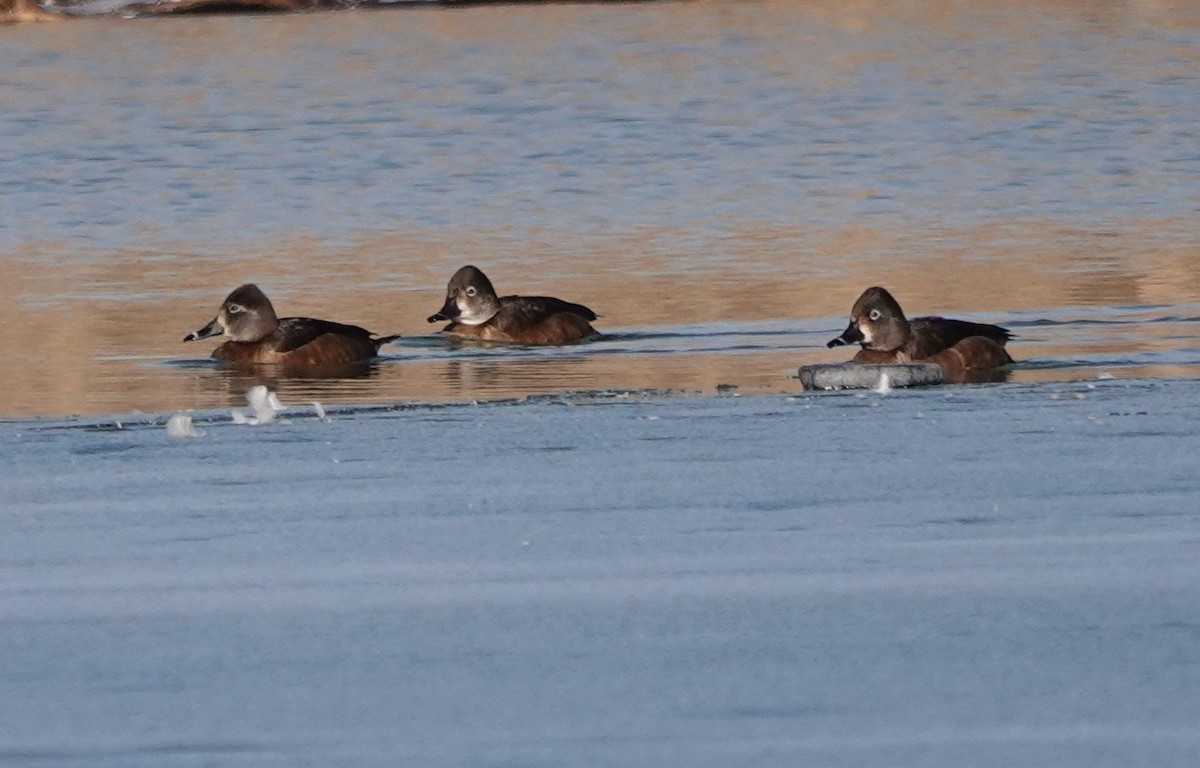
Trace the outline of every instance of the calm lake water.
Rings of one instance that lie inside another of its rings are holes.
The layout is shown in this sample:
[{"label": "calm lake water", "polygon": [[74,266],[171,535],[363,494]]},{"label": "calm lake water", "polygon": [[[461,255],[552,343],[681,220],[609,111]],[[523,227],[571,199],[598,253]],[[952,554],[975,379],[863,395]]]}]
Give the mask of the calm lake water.
[{"label": "calm lake water", "polygon": [[[0,766],[97,768],[540,767],[1043,766],[1057,768],[1200,765],[1200,419],[1200,2],[807,1],[415,7],[273,17],[102,18],[0,27]],[[885,284],[912,314],[943,313],[1010,326],[1017,365],[1006,385],[798,395],[797,366],[848,359],[848,349],[826,349],[860,291]],[[284,315],[312,315],[405,335],[364,378],[268,381],[289,408],[272,424],[236,424],[228,411],[258,379],[217,369],[206,358],[215,342],[184,343],[235,285],[257,281]],[[466,262],[485,268],[501,291],[552,294],[594,307],[605,339],[564,349],[459,349],[430,334],[448,277]],[[181,440],[162,428],[170,413],[194,408],[196,432]]]},{"label": "calm lake water", "polygon": [[[642,388],[710,392],[723,383],[747,392],[794,392],[797,365],[844,360],[846,349],[825,350],[860,290],[875,283],[890,287],[910,314],[948,313],[1004,324],[1016,332],[1014,381],[1195,376],[1200,370],[1200,11],[1195,3],[747,2],[396,9],[271,17],[202,17],[141,21],[107,18],[0,27],[0,414],[10,417],[178,410],[239,404],[251,379],[216,369],[205,359],[213,343],[181,344],[182,335],[208,321],[227,292],[244,281],[259,282],[282,315],[318,316],[405,336],[364,379],[272,382],[284,398],[353,404],[488,398],[567,390]],[[501,291],[552,294],[593,306],[608,339],[562,350],[457,350],[428,334],[448,276],[465,262],[485,268]]]}]

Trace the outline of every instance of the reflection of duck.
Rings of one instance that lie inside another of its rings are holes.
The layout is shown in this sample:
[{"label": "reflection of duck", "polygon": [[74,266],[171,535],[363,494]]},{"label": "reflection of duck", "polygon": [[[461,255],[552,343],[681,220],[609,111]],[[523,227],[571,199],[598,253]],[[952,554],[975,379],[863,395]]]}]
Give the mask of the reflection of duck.
[{"label": "reflection of duck", "polygon": [[524,396],[535,393],[548,393],[568,390],[593,388],[596,383],[593,362],[587,355],[561,355],[517,360],[505,354],[502,359],[446,359],[435,369],[437,378],[445,385],[450,396]]},{"label": "reflection of duck", "polygon": [[360,327],[311,318],[277,318],[271,302],[255,284],[245,284],[234,290],[224,301],[216,317],[204,327],[185,336],[184,341],[197,340],[223,334],[230,339],[213,350],[212,358],[223,362],[254,365],[279,365],[290,371],[317,374],[327,370],[333,373],[342,368],[363,365],[376,356],[380,347],[399,336],[376,337],[370,332]]},{"label": "reflection of duck", "polygon": [[883,288],[873,287],[866,290],[855,303],[851,311],[849,325],[842,335],[828,342],[828,347],[859,343],[862,348],[854,357],[855,362],[872,363],[892,363],[927,362],[939,365],[943,369],[945,381],[956,382],[986,379],[994,369],[1014,362],[1004,348],[1012,333],[1000,326],[936,317],[922,317],[907,319],[897,301]]},{"label": "reflection of duck", "polygon": [[446,301],[440,311],[428,318],[428,322],[451,321],[442,332],[489,341],[533,345],[562,345],[597,335],[589,323],[598,317],[587,307],[551,297],[533,296],[512,296],[498,297],[491,283],[482,271],[472,266],[464,266],[454,274],[448,284]]},{"label": "reflection of duck", "polygon": [[358,400],[379,400],[377,394],[385,385],[382,379],[393,371],[398,374],[400,366],[380,366],[369,361],[323,369],[315,373],[303,372],[299,374],[281,366],[246,366],[226,365],[210,367],[194,379],[194,387],[209,400],[234,408],[245,405],[249,392],[259,385],[274,393],[286,406],[317,401],[342,403]]}]

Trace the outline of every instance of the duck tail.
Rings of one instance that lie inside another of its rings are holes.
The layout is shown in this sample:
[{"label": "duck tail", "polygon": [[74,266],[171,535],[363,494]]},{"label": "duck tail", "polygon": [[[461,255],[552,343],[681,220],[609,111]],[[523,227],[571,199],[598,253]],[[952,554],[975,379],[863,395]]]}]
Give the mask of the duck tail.
[{"label": "duck tail", "polygon": [[377,352],[382,346],[398,339],[402,337],[401,334],[395,334],[376,338],[372,338],[371,340],[374,345]]}]

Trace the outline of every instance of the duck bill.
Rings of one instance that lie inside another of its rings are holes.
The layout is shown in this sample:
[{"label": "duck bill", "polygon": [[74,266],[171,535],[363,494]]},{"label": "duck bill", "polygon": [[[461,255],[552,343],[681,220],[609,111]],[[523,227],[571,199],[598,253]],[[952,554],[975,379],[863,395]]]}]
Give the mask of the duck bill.
[{"label": "duck bill", "polygon": [[845,331],[838,337],[831,340],[827,343],[827,348],[832,348],[838,346],[855,344],[864,341],[864,337],[856,322],[851,322]]},{"label": "duck bill", "polygon": [[427,322],[432,323],[443,321],[453,322],[459,316],[460,311],[452,297],[447,300],[441,309],[436,313],[427,318]]},{"label": "duck bill", "polygon": [[192,332],[186,335],[183,340],[185,342],[199,340],[220,335],[225,331],[220,321],[218,316],[201,329]]}]

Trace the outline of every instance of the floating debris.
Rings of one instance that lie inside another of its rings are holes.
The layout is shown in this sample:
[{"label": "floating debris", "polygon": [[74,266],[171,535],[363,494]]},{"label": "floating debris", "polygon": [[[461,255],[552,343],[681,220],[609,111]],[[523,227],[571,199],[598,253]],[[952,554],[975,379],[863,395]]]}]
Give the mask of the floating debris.
[{"label": "floating debris", "polygon": [[197,437],[201,436],[205,433],[194,428],[192,417],[183,413],[176,413],[169,418],[166,425],[166,429],[169,436],[175,438],[180,438]]},{"label": "floating debris", "polygon": [[[804,366],[799,369],[799,377],[804,388],[811,390],[850,389],[872,389],[881,393],[896,388],[942,384],[944,380],[942,369],[937,365],[926,363],[888,364],[870,364],[850,362],[848,363]],[[886,378],[886,390],[882,389]]]},{"label": "floating debris", "polygon": [[237,410],[232,411],[232,418],[235,424],[263,425],[275,421],[277,414],[285,409],[274,392],[270,391],[266,386],[256,385],[247,392],[247,400],[250,407],[247,411]]}]

